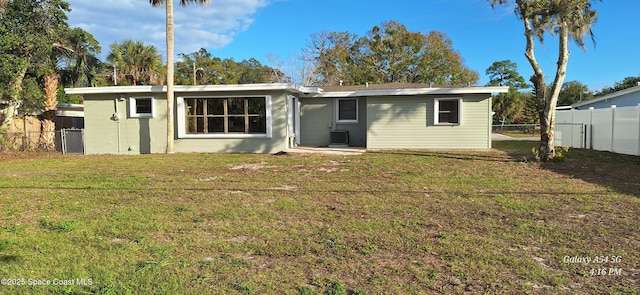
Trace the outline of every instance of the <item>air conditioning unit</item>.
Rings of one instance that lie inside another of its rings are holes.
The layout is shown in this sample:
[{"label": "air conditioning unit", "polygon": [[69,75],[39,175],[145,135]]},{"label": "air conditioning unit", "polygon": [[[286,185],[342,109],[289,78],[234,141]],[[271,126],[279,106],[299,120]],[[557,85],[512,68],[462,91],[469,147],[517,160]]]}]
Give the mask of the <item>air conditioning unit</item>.
[{"label": "air conditioning unit", "polygon": [[329,147],[348,147],[349,145],[349,131],[347,130],[333,130],[335,131],[331,131],[331,143]]}]

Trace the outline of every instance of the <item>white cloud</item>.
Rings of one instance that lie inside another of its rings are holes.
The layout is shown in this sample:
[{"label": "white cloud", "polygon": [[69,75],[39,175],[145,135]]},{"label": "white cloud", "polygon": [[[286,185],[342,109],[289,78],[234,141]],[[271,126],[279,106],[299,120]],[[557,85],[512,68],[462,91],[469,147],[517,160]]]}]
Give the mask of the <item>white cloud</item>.
[{"label": "white cloud", "polygon": [[[107,1],[85,0],[66,0],[71,4],[72,11],[69,15],[69,22],[72,27],[79,27],[91,33],[100,43],[103,49],[102,55],[103,59],[109,52],[109,46],[115,42],[121,42],[126,39],[139,40],[157,47],[160,52],[165,56],[165,7],[152,7],[147,0],[113,0]],[[175,4],[174,8],[175,38],[175,53],[191,53],[203,48],[209,48],[214,49],[221,48],[233,41],[234,36],[248,29],[253,22],[253,15],[269,4],[269,0],[213,0],[207,5],[191,4],[185,7]]]}]

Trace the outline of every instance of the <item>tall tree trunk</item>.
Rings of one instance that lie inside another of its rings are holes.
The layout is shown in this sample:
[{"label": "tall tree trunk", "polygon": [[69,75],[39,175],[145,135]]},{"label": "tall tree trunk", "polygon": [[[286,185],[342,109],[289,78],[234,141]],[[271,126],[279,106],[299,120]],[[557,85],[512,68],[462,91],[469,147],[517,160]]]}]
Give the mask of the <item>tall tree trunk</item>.
[{"label": "tall tree trunk", "polygon": [[173,115],[174,93],[173,89],[174,79],[174,31],[173,8],[173,0],[165,0],[166,8],[166,32],[167,54],[167,90],[166,94],[167,98],[167,146],[166,153],[174,153],[174,124]]},{"label": "tall tree trunk", "polygon": [[534,73],[530,80],[533,84],[538,104],[538,113],[540,122],[541,134],[541,139],[539,149],[539,156],[541,161],[545,162],[554,158],[556,154],[555,149],[554,130],[557,101],[562,84],[566,75],[566,70],[568,59],[568,26],[561,26],[559,35],[560,39],[556,76],[553,83],[551,94],[547,93],[547,88],[545,80],[545,75],[535,57],[534,47],[535,43],[531,20],[523,17],[523,20],[527,42],[525,55],[534,70]]},{"label": "tall tree trunk", "polygon": [[20,93],[22,90],[22,84],[23,80],[28,68],[26,62],[19,70],[15,77],[11,83],[8,87],[9,94],[8,105],[5,109],[6,114],[0,123],[0,130],[8,130],[9,126],[12,124],[15,113],[18,107],[18,104],[20,100]]},{"label": "tall tree trunk", "polygon": [[[534,33],[531,19],[524,16],[522,18],[524,24],[527,43],[525,56],[526,56],[534,71],[534,75],[530,79],[534,86],[536,96],[538,103],[538,109],[541,131],[541,139],[539,151],[539,156],[541,161],[547,161],[552,159],[556,156],[554,135],[555,131],[556,110],[558,99],[562,85],[566,76],[566,72],[569,56],[568,45],[570,24],[562,22],[558,24],[559,43],[556,73],[551,89],[551,93],[548,93],[545,80],[544,74],[535,57],[534,50]],[[518,4],[521,8],[523,4],[518,1]]]},{"label": "tall tree trunk", "polygon": [[556,115],[556,109],[559,96],[562,85],[566,76],[566,71],[569,55],[568,47],[569,29],[567,24],[561,24],[559,31],[559,49],[556,73],[551,89],[551,93],[546,101],[544,112],[541,118],[541,124],[545,124],[546,132],[541,134],[540,156],[542,161],[547,161],[554,158],[556,156],[555,149],[555,139],[554,139]]},{"label": "tall tree trunk", "polygon": [[[547,92],[544,72],[542,70],[535,56],[534,48],[535,44],[534,34],[531,22],[531,20],[525,17],[522,17],[523,23],[525,28],[526,46],[525,56],[534,70],[534,73],[530,79],[534,87],[535,94],[537,101],[537,110],[540,123],[541,133],[540,154],[544,148],[546,155],[550,152],[555,152],[554,146],[548,150],[549,137],[549,133],[548,125],[545,114]],[[545,161],[545,157],[540,159]]]},{"label": "tall tree trunk", "polygon": [[55,150],[55,124],[54,120],[56,115],[55,113],[57,108],[57,92],[59,84],[59,79],[60,77],[57,73],[53,72],[44,76],[44,88],[45,96],[43,112],[41,116],[41,123],[40,146],[47,151]]}]

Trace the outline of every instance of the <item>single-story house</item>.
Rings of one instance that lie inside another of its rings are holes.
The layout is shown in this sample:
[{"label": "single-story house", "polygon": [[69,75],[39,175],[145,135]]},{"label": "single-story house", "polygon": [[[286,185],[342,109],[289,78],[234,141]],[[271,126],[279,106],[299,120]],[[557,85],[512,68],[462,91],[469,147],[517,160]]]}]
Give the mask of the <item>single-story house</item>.
[{"label": "single-story house", "polygon": [[[491,93],[507,92],[508,87],[458,87],[434,88],[421,84],[398,85],[393,84],[329,87],[309,87],[286,83],[267,84],[174,86],[175,104],[173,109],[175,136],[175,152],[209,152],[276,153],[299,145],[310,146],[348,145],[365,147],[371,149],[491,149],[491,124],[492,120]],[[131,154],[162,153],[166,151],[167,109],[166,86],[115,86],[110,87],[76,88],[66,89],[67,94],[84,95],[85,133],[85,150],[87,154]]]},{"label": "single-story house", "polygon": [[637,106],[640,104],[640,85],[618,91],[605,95],[592,99],[576,103],[570,106],[573,109],[579,109],[584,110],[592,108],[597,109],[616,107],[620,107]]}]

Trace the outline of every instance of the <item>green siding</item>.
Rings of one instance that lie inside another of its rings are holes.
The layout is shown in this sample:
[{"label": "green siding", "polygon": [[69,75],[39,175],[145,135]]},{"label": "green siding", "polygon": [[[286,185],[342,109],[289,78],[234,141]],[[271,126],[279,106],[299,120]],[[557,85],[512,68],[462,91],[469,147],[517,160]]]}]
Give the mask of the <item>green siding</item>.
[{"label": "green siding", "polygon": [[372,149],[387,149],[408,148],[431,149],[487,149],[491,147],[490,136],[490,126],[491,118],[489,105],[490,97],[482,95],[467,95],[463,97],[462,109],[462,124],[454,126],[440,126],[434,125],[434,98],[447,98],[447,96],[414,96],[380,97],[369,98],[367,110],[368,125],[367,148]]},{"label": "green siding", "polygon": [[[86,154],[123,154],[160,153],[165,151],[166,146],[166,99],[153,94],[156,111],[156,118],[129,118],[129,96],[110,94],[85,96],[85,136]],[[112,116],[117,110],[120,116],[120,121],[112,121]],[[126,98],[121,101],[121,97]]]},{"label": "green siding", "polygon": [[366,146],[367,124],[367,97],[358,97],[358,124],[342,124],[336,123],[336,129],[349,130],[350,146]]},{"label": "green siding", "polygon": [[[117,126],[115,122],[109,118],[115,112],[116,98],[114,95],[111,99],[103,96],[104,100],[89,100],[89,96],[85,96],[84,105],[85,119],[85,154],[116,154],[118,150],[117,143]],[[118,102],[119,108],[126,109],[126,102],[122,103]],[[121,116],[125,114],[121,112]]]},{"label": "green siding", "polygon": [[300,145],[307,146],[328,146],[330,143],[330,130],[332,130],[334,122],[334,107],[332,98],[300,98],[300,113],[301,118],[300,127]]},{"label": "green siding", "polygon": [[300,145],[305,146],[326,146],[330,145],[330,131],[336,129],[343,129],[349,131],[350,143],[351,146],[366,146],[366,141],[367,133],[366,129],[367,125],[367,99],[363,97],[358,97],[358,123],[348,124],[340,124],[336,123],[336,98],[300,98],[301,108],[301,136]]},{"label": "green siding", "polygon": [[[122,95],[110,94],[103,94],[85,95],[85,132],[86,154],[119,154],[164,153],[166,149],[166,98],[164,93],[144,93],[126,95],[126,100],[117,100]],[[176,93],[176,97],[181,96],[230,96],[253,95],[272,95],[272,138],[256,138],[236,139],[204,138],[182,139],[177,137],[178,119],[177,109],[174,106],[175,152],[200,152],[215,153],[219,152],[238,153],[273,153],[287,149],[288,144],[286,123],[287,125],[286,92],[226,92],[222,93]],[[129,97],[147,97],[154,96],[155,112],[155,118],[129,118]],[[116,103],[121,120],[117,123],[111,119],[112,114],[116,112]]]}]

